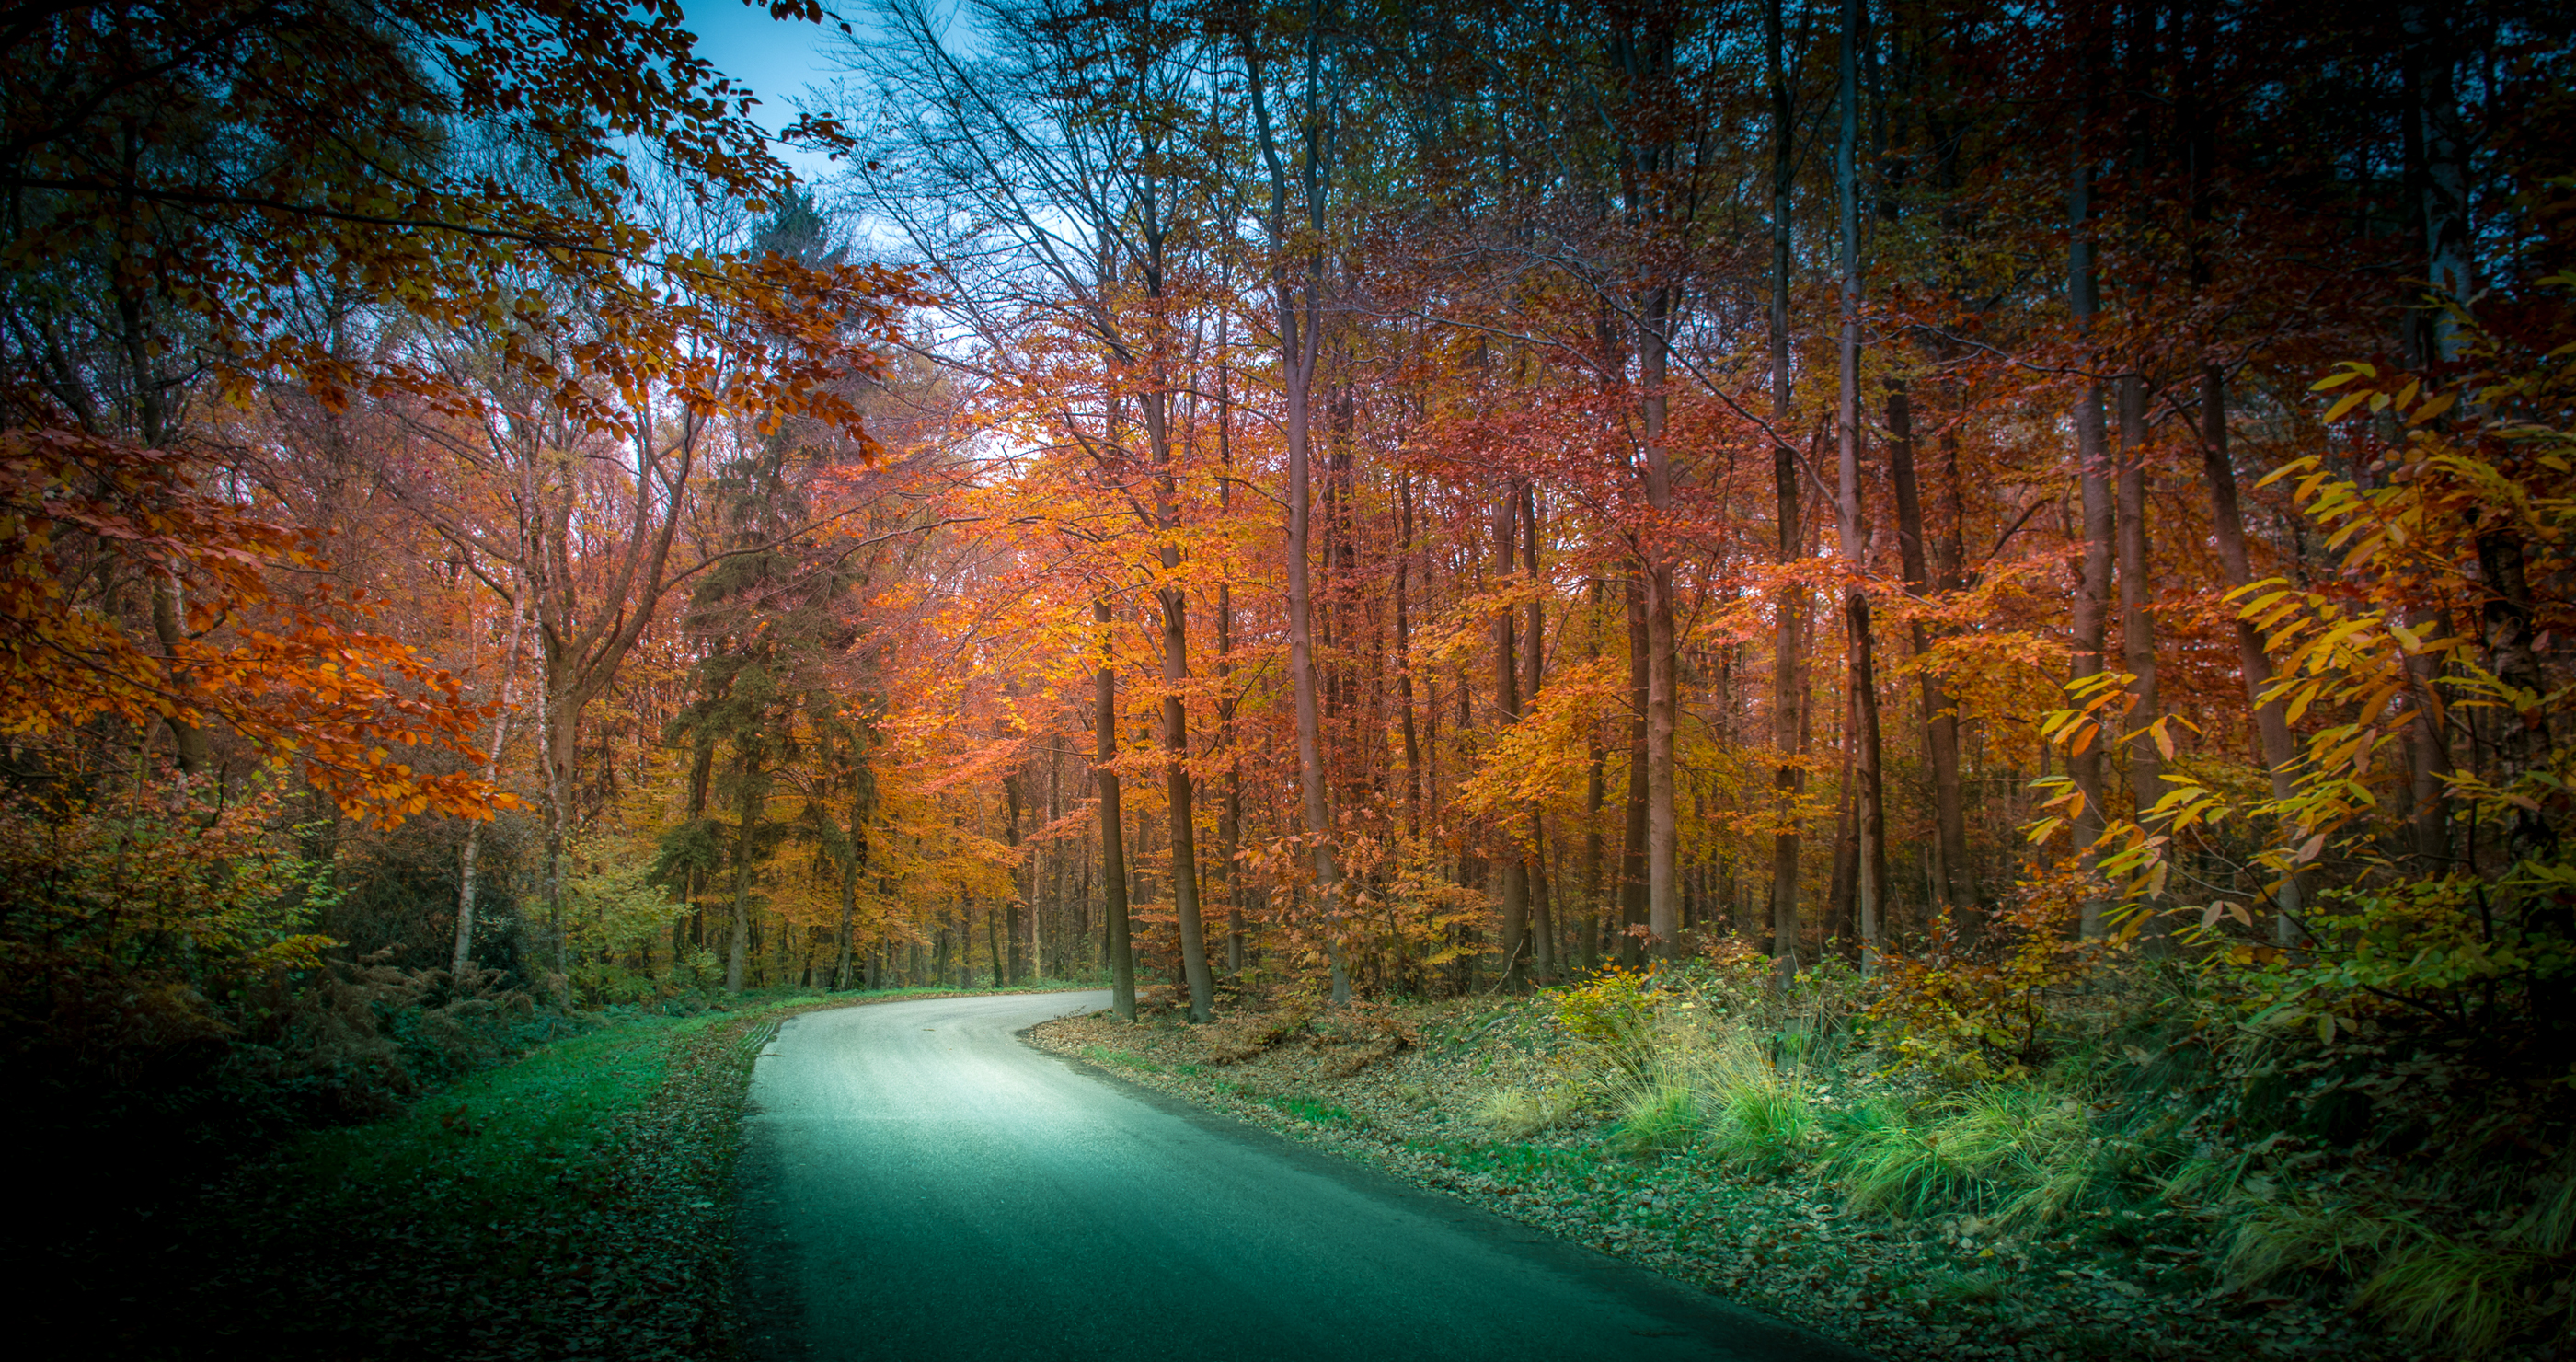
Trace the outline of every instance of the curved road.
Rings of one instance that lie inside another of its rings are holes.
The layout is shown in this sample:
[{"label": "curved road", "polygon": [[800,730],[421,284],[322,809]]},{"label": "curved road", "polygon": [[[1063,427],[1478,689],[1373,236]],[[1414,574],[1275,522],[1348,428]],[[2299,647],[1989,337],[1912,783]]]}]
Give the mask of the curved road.
[{"label": "curved road", "polygon": [[755,1066],[743,1200],[745,1302],[754,1356],[805,1358],[1130,1360],[1537,1359],[1857,1359],[1859,1354],[1487,1213],[1029,1049],[1013,1033],[1040,1021],[1107,1005],[1107,993],[1066,993],[886,1003],[805,1014],[786,1024]]}]

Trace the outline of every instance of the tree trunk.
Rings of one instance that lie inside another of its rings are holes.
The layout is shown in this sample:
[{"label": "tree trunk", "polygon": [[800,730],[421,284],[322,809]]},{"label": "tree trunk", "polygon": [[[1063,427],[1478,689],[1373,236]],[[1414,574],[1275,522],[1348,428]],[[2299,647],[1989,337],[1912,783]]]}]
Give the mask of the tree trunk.
[{"label": "tree trunk", "polygon": [[[1934,796],[1935,823],[1933,890],[1938,905],[1955,915],[1964,912],[1976,899],[1969,881],[1959,755],[1957,714],[1939,676],[1927,665],[1918,670],[1926,753]],[[1902,379],[1892,382],[1887,397],[1890,478],[1898,517],[1900,550],[1908,588],[1920,599],[1931,595],[1908,387]],[[1929,651],[1930,639],[1919,620],[1910,626],[1913,650],[1918,659]]]},{"label": "tree trunk", "polygon": [[[1288,467],[1287,595],[1291,674],[1301,805],[1330,971],[1329,1005],[1340,1007],[1350,1000],[1350,982],[1340,949],[1340,887],[1321,746],[1321,718],[1313,653],[1315,613],[1310,591],[1312,400],[1323,322],[1325,213],[1330,179],[1328,125],[1335,111],[1328,102],[1319,44],[1309,44],[1304,55],[1306,104],[1293,176],[1280,149],[1268,102],[1265,65],[1248,23],[1239,31],[1249,104],[1272,188],[1266,226],[1276,262],[1272,277],[1284,404],[1284,454]],[[1289,218],[1292,190],[1302,201],[1294,229]]]},{"label": "tree trunk", "polygon": [[1669,452],[1665,438],[1668,326],[1672,292],[1659,286],[1649,294],[1641,333],[1640,378],[1643,391],[1646,494],[1654,520],[1644,547],[1647,639],[1647,896],[1649,929],[1657,958],[1672,959],[1679,937],[1678,834],[1675,780],[1675,749],[1678,703],[1673,562],[1663,538],[1673,531],[1664,523],[1674,508]]},{"label": "tree trunk", "polygon": [[[738,820],[725,988],[728,994],[739,994],[745,986],[750,953],[749,884],[762,802],[754,784],[746,781],[737,806]],[[561,934],[559,925],[556,934],[560,951]]]},{"label": "tree trunk", "polygon": [[1104,910],[1104,947],[1112,977],[1113,1006],[1118,1016],[1131,1022],[1136,1019],[1135,979],[1130,939],[1119,780],[1112,766],[1119,749],[1115,672],[1110,648],[1112,611],[1106,598],[1094,601],[1094,619],[1099,626],[1102,660],[1095,677],[1096,761],[1094,771],[1098,792]]},{"label": "tree trunk", "polygon": [[1001,923],[1002,907],[997,904],[988,907],[986,915],[987,922],[988,956],[992,969],[990,987],[996,989],[1002,988],[1008,983],[1003,952]]},{"label": "tree trunk", "polygon": [[[1794,99],[1787,76],[1781,0],[1767,0],[1764,13],[1772,124],[1772,262],[1768,333],[1772,380],[1773,460],[1779,564],[1793,564],[1802,552],[1796,453],[1785,441],[1793,399],[1788,299],[1792,265],[1792,192],[1794,185]],[[1773,781],[1781,825],[1773,839],[1770,911],[1776,984],[1785,990],[1799,969],[1799,837],[1794,806],[1803,783],[1797,762],[1799,743],[1798,636],[1805,591],[1785,582],[1778,591],[1774,619],[1773,736],[1778,758]]]},{"label": "tree trunk", "polygon": [[1854,821],[1858,840],[1856,886],[1863,975],[1875,974],[1883,944],[1884,876],[1884,830],[1878,705],[1875,686],[1870,605],[1861,583],[1867,571],[1860,519],[1859,426],[1860,315],[1856,162],[1858,115],[1858,54],[1866,21],[1865,0],[1844,0],[1841,47],[1841,112],[1838,153],[1842,330],[1839,351],[1838,464],[1837,531],[1846,579],[1844,596],[1855,731],[1846,737],[1854,743]]},{"label": "tree trunk", "polygon": [[833,987],[834,991],[844,991],[850,987],[854,950],[855,900],[858,882],[867,865],[868,849],[865,811],[854,804],[851,817],[851,848],[840,888],[839,950]]},{"label": "tree trunk", "polygon": [[1213,981],[1206,952],[1195,847],[1194,789],[1185,762],[1188,752],[1187,713],[1180,693],[1187,680],[1187,632],[1181,590],[1173,588],[1158,593],[1163,612],[1163,669],[1166,692],[1161,705],[1166,746],[1166,779],[1170,818],[1170,861],[1184,975],[1188,992],[1190,1021],[1205,1022],[1212,1016]]},{"label": "tree trunk", "polygon": [[1647,924],[1646,880],[1648,819],[1648,664],[1648,644],[1643,585],[1638,575],[1631,575],[1626,582],[1626,603],[1629,640],[1631,721],[1622,864],[1619,957],[1631,970],[1642,965],[1645,942],[1640,932]]},{"label": "tree trunk", "polygon": [[[1598,718],[1586,725],[1586,777],[1584,827],[1585,831],[1583,881],[1584,893],[1578,950],[1581,966],[1587,970],[1599,967],[1602,958],[1601,919],[1606,907],[1603,886],[1605,839],[1602,818],[1605,802],[1605,752]],[[1601,621],[1605,593],[1600,579],[1592,579],[1587,595],[1589,607],[1585,632],[1587,659],[1598,658]]]},{"label": "tree trunk", "polygon": [[[2150,547],[2147,534],[2146,400],[2143,376],[2130,370],[2116,380],[2121,452],[2116,486],[2117,562],[2122,618],[2124,668],[2131,674],[2129,715],[2124,727],[2132,799],[2138,824],[2152,833],[2158,820],[2151,819],[2151,810],[2163,794],[2162,753],[2147,730],[2160,717],[2154,625],[2148,588]],[[2141,928],[2149,936],[2161,936],[2163,901],[2152,897],[2142,902],[2148,916]]]},{"label": "tree trunk", "polygon": [[[1528,961],[1528,876],[1525,859],[1527,853],[1507,821],[1496,850],[1501,882],[1500,929],[1497,945],[1501,953],[1501,987],[1508,992],[1519,992],[1526,984]],[[1496,710],[1499,730],[1509,730],[1520,718],[1520,671],[1516,655],[1514,613],[1508,606],[1497,613],[1493,623]],[[1507,483],[1498,491],[1494,514],[1497,578],[1507,584],[1513,576],[1518,545],[1516,514],[1519,489]]]},{"label": "tree trunk", "polygon": [[[570,1006],[570,988],[563,920],[563,866],[566,840],[565,769],[569,764],[568,735],[561,721],[561,707],[550,700],[552,681],[550,676],[536,687],[543,801],[546,817],[545,868],[542,888],[546,902],[555,987],[560,1005]],[[728,968],[728,992],[740,991],[741,966],[739,952]]]},{"label": "tree trunk", "polygon": [[[470,821],[461,857],[457,921],[450,975],[461,985],[472,963],[471,952],[477,893],[477,865],[480,837],[486,820]],[[496,781],[505,743],[515,683],[515,660],[520,644],[525,616],[520,586],[522,579],[514,574],[511,601],[511,622],[501,661],[502,683],[498,712],[483,775],[487,785]]]},{"label": "tree trunk", "polygon": [[1023,965],[1020,914],[1033,897],[1034,883],[1027,886],[1031,892],[1023,893],[1023,876],[1034,878],[1020,851],[1020,822],[1021,800],[1017,770],[1003,781],[1006,804],[1005,844],[1012,852],[1011,893],[1002,910],[1008,926],[1009,955],[1005,982],[1019,982]]},{"label": "tree trunk", "polygon": [[[2075,655],[2071,680],[2080,683],[2103,670],[2106,622],[2114,556],[2114,530],[2101,382],[2089,379],[2078,398],[2074,418],[2084,558],[2071,621]],[[2070,202],[2069,306],[2081,333],[2088,336],[2098,307],[2090,203],[2092,169],[2083,137],[2084,112],[2079,105],[2077,144]],[[2073,821],[2074,835],[2084,867],[2089,871],[2097,859],[2095,847],[2104,830],[2103,733],[2095,732],[2071,745],[2067,760],[2070,774],[2085,806]],[[2103,902],[2089,893],[2080,912],[2079,933],[2087,940],[2103,936]]]},{"label": "tree trunk", "polygon": [[[1521,653],[1523,705],[1533,712],[1544,680],[1544,609],[1540,594],[1536,489],[1525,483],[1520,489],[1519,506],[1522,581],[1527,594]],[[1553,982],[1558,970],[1555,915],[1547,891],[1542,844],[1542,810],[1534,800],[1527,811],[1528,843],[1526,877],[1530,885],[1535,949],[1532,959],[1538,981]]]}]

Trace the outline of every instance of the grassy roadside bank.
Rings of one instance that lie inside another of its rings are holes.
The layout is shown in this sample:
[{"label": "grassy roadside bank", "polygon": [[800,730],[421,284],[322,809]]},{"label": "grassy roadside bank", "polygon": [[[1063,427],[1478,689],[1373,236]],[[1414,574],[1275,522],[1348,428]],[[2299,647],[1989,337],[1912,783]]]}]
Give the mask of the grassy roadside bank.
[{"label": "grassy roadside bank", "polygon": [[194,1204],[97,1226],[51,1266],[39,1312],[58,1326],[35,1334],[85,1340],[77,1355],[123,1357],[662,1359],[722,1357],[730,1352],[731,1182],[750,1063],[784,1019],[808,1010],[992,992],[919,989],[856,994],[755,996],[693,1016],[620,1015],[461,1080],[384,1122],[306,1134],[237,1170]]},{"label": "grassy roadside bank", "polygon": [[[1131,1026],[1101,1014],[1047,1023],[1031,1032],[1039,1046],[1379,1168],[1846,1341],[1893,1362],[1921,1359],[2314,1358],[2380,1362],[2436,1356],[2348,1314],[2229,1281],[2212,1252],[2209,1228],[2149,1202],[2087,1209],[2038,1232],[1959,1212],[1896,1216],[1862,1211],[1830,1178],[1785,1176],[1693,1139],[1659,1137],[1653,1113],[1588,1107],[1573,1098],[1569,1076],[1592,1057],[1539,999],[1372,1008],[1334,1019],[1290,1009],[1246,1013],[1195,1029],[1165,1018]],[[1817,1110],[1867,1111],[1895,1096],[1864,1079],[1852,1090],[1808,1095]]]}]

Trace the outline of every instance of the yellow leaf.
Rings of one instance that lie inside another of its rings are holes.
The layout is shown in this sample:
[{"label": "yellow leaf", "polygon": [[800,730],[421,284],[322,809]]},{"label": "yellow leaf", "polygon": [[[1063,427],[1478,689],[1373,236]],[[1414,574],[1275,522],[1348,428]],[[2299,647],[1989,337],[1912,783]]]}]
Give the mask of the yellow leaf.
[{"label": "yellow leaf", "polygon": [[2346,395],[2332,405],[2321,419],[2328,423],[2334,422],[2374,395],[2368,391],[2358,391]]},{"label": "yellow leaf", "polygon": [[2359,371],[2348,370],[2320,380],[2311,385],[2310,392],[2324,392],[2351,382],[2360,377]]},{"label": "yellow leaf", "polygon": [[2447,412],[2457,403],[2458,397],[2457,393],[2443,393],[2430,398],[2408,421],[2409,426],[2418,426],[2434,419]]}]

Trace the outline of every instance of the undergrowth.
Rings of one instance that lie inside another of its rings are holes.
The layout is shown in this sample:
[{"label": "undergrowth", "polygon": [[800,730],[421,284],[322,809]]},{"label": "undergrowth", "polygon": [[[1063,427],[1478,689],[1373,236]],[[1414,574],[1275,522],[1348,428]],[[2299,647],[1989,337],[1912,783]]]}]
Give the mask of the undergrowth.
[{"label": "undergrowth", "polygon": [[[1497,1148],[1572,1147],[1609,1160],[1685,1160],[1709,1178],[1801,1187],[1862,1215],[1904,1224],[1961,1226],[1989,1243],[2081,1270],[2155,1249],[2169,1279],[2228,1297],[2280,1291],[2364,1313],[2391,1334],[2443,1354],[2480,1358],[2511,1346],[2565,1342],[2576,1323],[2576,1154],[2556,1154],[2551,1126],[2468,1084],[2466,1065],[2416,1052],[2390,1081],[2396,1036],[2331,1037],[2239,1022],[2244,1007],[2178,968],[2143,959],[2088,965],[2083,988],[2021,998],[2004,1043],[1972,1027],[1947,1047],[1914,1022],[1874,1016],[1860,981],[1834,968],[1806,976],[1785,996],[1774,995],[1758,959],[1635,974],[1614,972],[1548,993],[1537,1009],[1573,1047],[1542,1079],[1496,1086],[1474,1110]],[[1943,1299],[1984,1300],[2000,1288],[1976,1274],[1915,1288]],[[1502,1168],[1509,1160],[1490,1153],[1460,1165]]]}]

